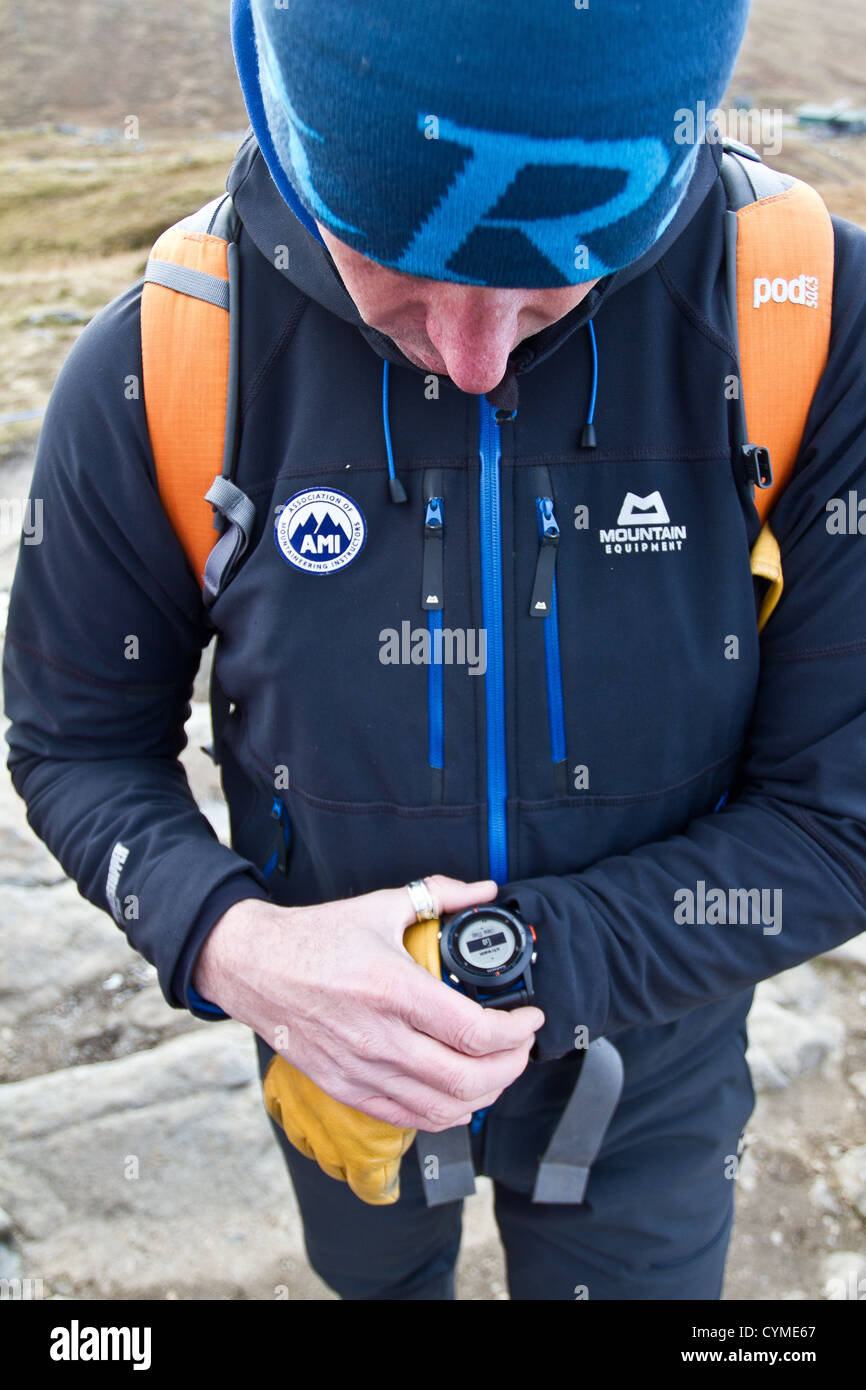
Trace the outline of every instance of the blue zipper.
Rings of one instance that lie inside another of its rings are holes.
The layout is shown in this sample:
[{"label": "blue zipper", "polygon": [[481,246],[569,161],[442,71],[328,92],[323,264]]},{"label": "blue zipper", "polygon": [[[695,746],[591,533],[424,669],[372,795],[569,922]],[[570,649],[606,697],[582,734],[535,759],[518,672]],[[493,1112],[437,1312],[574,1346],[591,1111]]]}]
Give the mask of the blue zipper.
[{"label": "blue zipper", "polygon": [[500,465],[500,435],[493,408],[483,395],[479,398],[480,516],[482,618],[487,637],[487,669],[485,679],[486,714],[486,749],[489,876],[500,884],[508,879],[507,827],[506,816],[507,786],[501,536]]},{"label": "blue zipper", "polygon": [[279,865],[281,871],[284,875],[287,870],[288,851],[291,843],[291,827],[288,816],[280,798],[275,796],[272,802],[271,815],[278,822],[277,841],[277,847],[261,870],[264,877],[268,879]]},{"label": "blue zipper", "polygon": [[[501,454],[499,429],[493,408],[482,395],[479,399],[480,524],[482,619],[487,636],[487,668],[485,678],[486,720],[486,755],[488,822],[488,875],[501,885],[508,879],[507,824],[506,814],[507,784],[501,534],[500,465]],[[480,1134],[491,1105],[473,1113],[470,1128],[472,1134]]]},{"label": "blue zipper", "polygon": [[426,470],[423,483],[425,505],[421,605],[427,612],[430,653],[427,682],[428,722],[428,762],[432,772],[431,798],[435,802],[442,802],[444,792],[444,685],[441,647],[437,643],[437,635],[441,634],[444,602],[444,500],[441,494],[442,484],[440,470]]},{"label": "blue zipper", "polygon": [[[544,639],[548,712],[551,750],[551,759],[554,764],[564,763],[566,756],[566,747],[558,614],[556,573],[552,577],[550,608],[544,619]],[[560,532],[555,518],[552,498],[542,497],[536,499],[536,504],[540,541],[549,543],[558,541]]]},{"label": "blue zipper", "polygon": [[431,768],[440,771],[444,770],[444,722],[443,699],[443,679],[442,660],[436,660],[436,632],[442,630],[442,611],[430,609],[428,613],[428,624],[431,658],[428,667],[428,761]]}]

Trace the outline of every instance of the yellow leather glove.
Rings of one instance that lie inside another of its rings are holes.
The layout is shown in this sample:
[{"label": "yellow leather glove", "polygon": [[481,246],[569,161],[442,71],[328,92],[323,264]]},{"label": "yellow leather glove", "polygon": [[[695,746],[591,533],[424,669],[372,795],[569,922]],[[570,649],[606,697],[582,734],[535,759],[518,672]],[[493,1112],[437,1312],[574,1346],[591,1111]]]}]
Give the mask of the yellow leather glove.
[{"label": "yellow leather glove", "polygon": [[[264,1099],[268,1114],[282,1127],[292,1145],[306,1157],[314,1159],[328,1176],[348,1183],[353,1192],[364,1202],[373,1205],[395,1204],[400,1196],[399,1177],[401,1158],[415,1140],[416,1129],[401,1129],[370,1117],[334,1099],[280,1055],[274,1055],[264,1078]],[[409,926],[404,935],[404,946],[416,962],[440,979],[439,920],[433,919]]]}]

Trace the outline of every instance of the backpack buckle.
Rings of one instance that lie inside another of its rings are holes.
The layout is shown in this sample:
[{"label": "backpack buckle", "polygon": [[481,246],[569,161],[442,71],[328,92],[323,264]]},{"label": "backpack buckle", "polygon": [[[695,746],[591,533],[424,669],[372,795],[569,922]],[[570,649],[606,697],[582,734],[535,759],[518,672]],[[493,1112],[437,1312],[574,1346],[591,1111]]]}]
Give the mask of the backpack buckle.
[{"label": "backpack buckle", "polygon": [[749,483],[762,490],[770,488],[774,481],[771,461],[769,451],[766,447],[752,444],[744,444],[741,450],[745,463],[745,480]]},{"label": "backpack buckle", "polygon": [[[255,522],[255,507],[249,498],[229,479],[218,474],[205,495],[205,500],[210,502],[214,513],[214,529],[221,530],[222,534],[207,557],[203,578],[203,595],[205,604],[208,608],[219,595],[234,565],[244,554],[248,546]],[[225,523],[222,527],[217,525],[218,516]]]}]

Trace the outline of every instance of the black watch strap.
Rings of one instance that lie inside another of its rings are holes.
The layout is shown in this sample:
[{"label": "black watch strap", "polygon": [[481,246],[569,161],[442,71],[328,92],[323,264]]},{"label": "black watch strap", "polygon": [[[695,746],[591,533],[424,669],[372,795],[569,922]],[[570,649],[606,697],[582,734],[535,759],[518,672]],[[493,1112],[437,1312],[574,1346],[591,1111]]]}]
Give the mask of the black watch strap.
[{"label": "black watch strap", "polygon": [[531,997],[522,979],[516,985],[498,993],[476,990],[476,1002],[480,1003],[485,1007],[493,1007],[500,1008],[518,1004],[528,1003]]}]

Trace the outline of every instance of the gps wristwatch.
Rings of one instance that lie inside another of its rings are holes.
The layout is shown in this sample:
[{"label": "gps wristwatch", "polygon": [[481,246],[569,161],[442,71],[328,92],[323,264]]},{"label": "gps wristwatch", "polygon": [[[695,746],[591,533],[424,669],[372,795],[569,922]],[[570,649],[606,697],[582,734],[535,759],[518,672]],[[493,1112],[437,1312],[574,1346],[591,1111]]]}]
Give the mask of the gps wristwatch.
[{"label": "gps wristwatch", "polygon": [[535,930],[517,912],[498,905],[472,907],[442,918],[439,936],[443,979],[485,1007],[509,1008],[528,1003],[533,997],[531,967],[537,958]]}]

